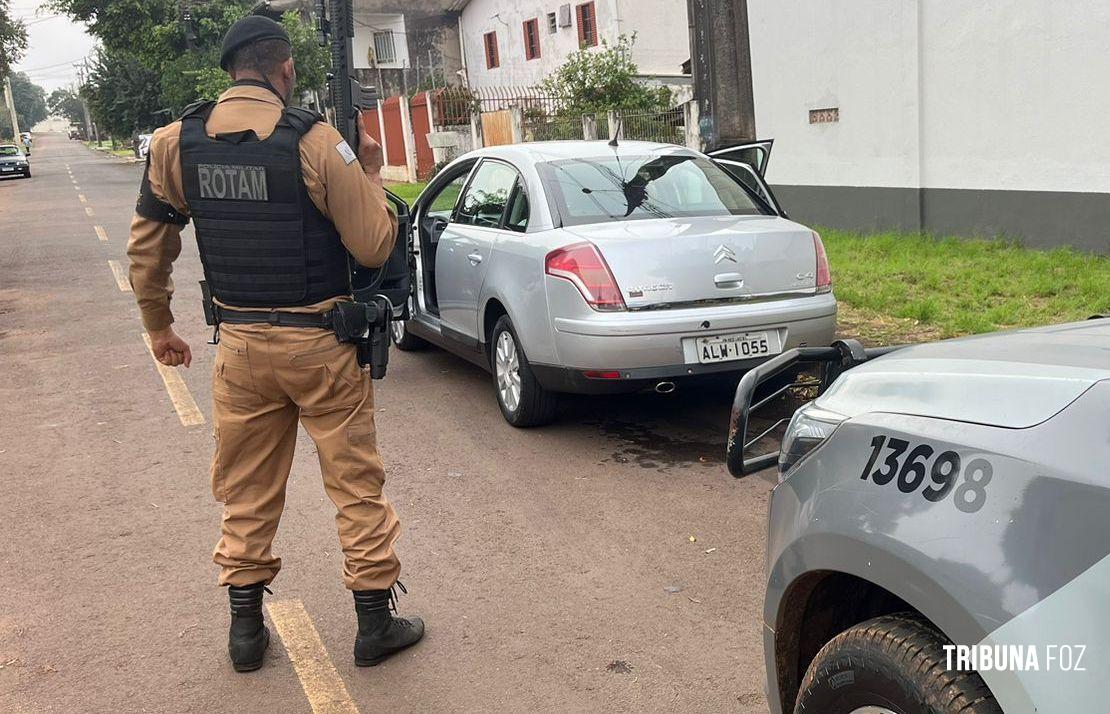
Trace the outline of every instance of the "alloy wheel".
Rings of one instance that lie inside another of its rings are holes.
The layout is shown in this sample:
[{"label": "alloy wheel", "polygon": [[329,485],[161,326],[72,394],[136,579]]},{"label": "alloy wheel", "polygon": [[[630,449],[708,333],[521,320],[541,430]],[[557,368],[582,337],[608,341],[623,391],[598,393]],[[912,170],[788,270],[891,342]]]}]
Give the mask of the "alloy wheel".
[{"label": "alloy wheel", "polygon": [[498,336],[495,348],[495,374],[499,396],[505,408],[510,412],[516,412],[520,405],[521,393],[521,384],[519,354],[511,332],[503,331]]},{"label": "alloy wheel", "polygon": [[391,335],[395,343],[401,342],[405,336],[405,320],[391,320],[390,325]]}]

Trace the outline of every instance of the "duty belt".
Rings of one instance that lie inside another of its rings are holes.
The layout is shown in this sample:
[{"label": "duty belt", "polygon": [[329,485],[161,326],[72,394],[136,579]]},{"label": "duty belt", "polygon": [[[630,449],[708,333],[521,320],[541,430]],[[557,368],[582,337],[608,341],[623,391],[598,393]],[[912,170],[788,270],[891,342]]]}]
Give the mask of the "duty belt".
[{"label": "duty belt", "polygon": [[214,304],[215,313],[217,321],[221,323],[238,324],[268,324],[272,326],[333,329],[333,321],[331,312],[325,313],[298,313],[278,311],[258,311],[230,310]]}]

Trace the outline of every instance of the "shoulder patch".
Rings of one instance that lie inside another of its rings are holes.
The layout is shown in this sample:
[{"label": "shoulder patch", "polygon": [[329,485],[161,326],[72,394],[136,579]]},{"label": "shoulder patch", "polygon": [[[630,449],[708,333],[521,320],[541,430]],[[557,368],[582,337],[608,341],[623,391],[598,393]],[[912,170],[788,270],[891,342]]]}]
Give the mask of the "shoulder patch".
[{"label": "shoulder patch", "polygon": [[335,147],[336,150],[344,160],[346,165],[349,165],[357,159],[357,156],[353,149],[351,148],[346,140],[341,140]]}]

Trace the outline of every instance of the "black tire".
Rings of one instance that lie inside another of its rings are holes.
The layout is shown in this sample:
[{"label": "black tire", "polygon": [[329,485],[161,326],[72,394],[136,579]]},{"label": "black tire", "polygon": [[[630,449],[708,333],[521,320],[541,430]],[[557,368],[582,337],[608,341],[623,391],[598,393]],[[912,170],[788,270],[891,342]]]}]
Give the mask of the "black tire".
[{"label": "black tire", "polygon": [[406,321],[395,321],[391,322],[390,336],[393,343],[400,351],[416,351],[421,350],[427,347],[429,343],[423,339],[412,334],[405,328]]},{"label": "black tire", "polygon": [[23,177],[28,179],[31,178],[32,175],[30,171],[26,171],[28,172],[25,172]]},{"label": "black tire", "polygon": [[[514,427],[533,427],[550,423],[554,418],[557,407],[557,394],[544,389],[537,380],[508,316],[502,316],[496,323],[490,335],[489,356],[496,398],[505,420]],[[497,358],[499,341],[503,332],[509,335],[516,350],[520,392],[519,399],[515,409],[505,402],[499,382]]]},{"label": "black tire", "polygon": [[952,643],[927,621],[911,612],[874,618],[852,627],[838,635],[822,648],[808,667],[794,711],[795,714],[847,714],[866,706],[882,707],[901,714],[1002,714],[1002,710],[977,672],[947,670],[943,645]]}]

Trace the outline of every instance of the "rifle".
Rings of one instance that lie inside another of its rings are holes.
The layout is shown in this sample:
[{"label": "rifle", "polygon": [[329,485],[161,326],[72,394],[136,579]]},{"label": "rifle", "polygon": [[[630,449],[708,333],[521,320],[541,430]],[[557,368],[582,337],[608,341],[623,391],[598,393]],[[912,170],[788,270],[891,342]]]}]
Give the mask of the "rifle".
[{"label": "rifle", "polygon": [[[336,128],[357,154],[360,145],[362,111],[378,108],[379,95],[376,88],[363,86],[355,75],[353,42],[355,31],[353,0],[314,0],[319,43],[329,48],[331,67],[328,77],[328,91]],[[352,271],[352,288],[356,301],[367,304],[367,311],[378,318],[372,322],[365,343],[359,347],[360,361],[364,358],[371,363],[374,379],[384,376],[388,353],[390,319],[406,319],[410,279],[407,221],[408,207],[404,202],[387,190],[387,197],[393,205],[402,229],[397,241],[404,241],[402,251],[394,250],[386,264],[376,269],[370,269],[354,264]]]}]

